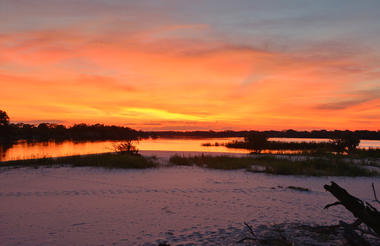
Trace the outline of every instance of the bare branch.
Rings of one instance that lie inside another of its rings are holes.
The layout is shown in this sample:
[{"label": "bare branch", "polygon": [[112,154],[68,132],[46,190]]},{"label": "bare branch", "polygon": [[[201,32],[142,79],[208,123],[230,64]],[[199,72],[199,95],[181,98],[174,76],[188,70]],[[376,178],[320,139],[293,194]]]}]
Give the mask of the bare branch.
[{"label": "bare branch", "polygon": [[372,184],[372,188],[374,195],[375,200],[372,201],[379,203],[380,203],[380,201],[377,199],[375,187],[373,182]]},{"label": "bare branch", "polygon": [[376,237],[378,237],[378,235],[369,228],[368,230],[365,230],[358,227],[358,228],[355,229],[361,232],[361,233],[370,235]]},{"label": "bare branch", "polygon": [[338,201],[339,202],[337,202],[330,204],[326,205],[324,208],[324,209],[328,209],[328,208],[333,206],[342,205],[342,203]]},{"label": "bare branch", "polygon": [[247,240],[257,241],[257,239],[249,237],[246,237],[242,239],[236,242],[238,243],[242,243],[246,241]]},{"label": "bare branch", "polygon": [[251,226],[245,222],[244,223],[249,230],[251,234],[254,238],[257,238]]},{"label": "bare branch", "polygon": [[[348,224],[342,221],[340,221],[340,225],[343,227],[344,231],[343,235],[346,239],[348,241],[349,245],[355,246],[359,245],[364,246],[371,246],[369,242],[365,239],[358,235],[354,230],[357,229],[352,226],[352,224]],[[357,222],[353,223],[354,224]]]},{"label": "bare branch", "polygon": [[237,243],[242,243],[247,240],[257,241],[258,240],[252,228],[248,223],[244,222],[244,224],[248,229],[250,233],[253,236],[251,237],[246,237],[238,241]]},{"label": "bare branch", "polygon": [[350,226],[356,228],[362,224],[362,221],[360,219],[356,219],[358,220],[354,220],[356,221],[351,224],[349,224]]},{"label": "bare branch", "polygon": [[378,234],[378,237],[380,237],[380,212],[375,208],[368,203],[364,202],[348,193],[347,191],[335,183],[331,181],[331,185],[325,185],[324,188],[328,191],[340,201],[344,207],[352,213],[355,217],[368,226]]}]

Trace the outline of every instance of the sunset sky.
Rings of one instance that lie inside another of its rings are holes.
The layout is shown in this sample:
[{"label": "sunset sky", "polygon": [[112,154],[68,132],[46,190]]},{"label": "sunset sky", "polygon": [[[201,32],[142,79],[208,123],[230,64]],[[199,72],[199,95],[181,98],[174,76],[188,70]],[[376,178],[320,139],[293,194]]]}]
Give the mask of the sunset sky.
[{"label": "sunset sky", "polygon": [[380,130],[380,0],[261,0],[165,0],[138,1],[116,0],[0,0],[0,109],[6,111],[13,122],[55,122],[69,125],[82,122],[123,125],[145,130],[189,130],[296,129],[301,130],[324,129],[359,129]]}]

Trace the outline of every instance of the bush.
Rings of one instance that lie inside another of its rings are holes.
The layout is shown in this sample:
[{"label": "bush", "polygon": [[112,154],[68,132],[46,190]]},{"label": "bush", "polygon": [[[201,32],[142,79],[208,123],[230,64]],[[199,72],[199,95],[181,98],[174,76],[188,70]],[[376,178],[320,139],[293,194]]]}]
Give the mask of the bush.
[{"label": "bush", "polygon": [[350,153],[354,151],[358,146],[360,142],[360,140],[356,135],[352,134],[346,134],[332,140],[331,142],[335,151],[338,153],[344,153],[342,152]]},{"label": "bush", "polygon": [[247,149],[252,150],[256,153],[260,153],[262,149],[264,149],[267,142],[268,138],[265,134],[261,133],[255,133],[253,132],[249,134],[244,138],[247,148]]},{"label": "bush", "polygon": [[114,145],[114,151],[117,153],[122,154],[139,155],[137,147],[133,145],[132,140],[128,140],[124,142],[117,145]]}]

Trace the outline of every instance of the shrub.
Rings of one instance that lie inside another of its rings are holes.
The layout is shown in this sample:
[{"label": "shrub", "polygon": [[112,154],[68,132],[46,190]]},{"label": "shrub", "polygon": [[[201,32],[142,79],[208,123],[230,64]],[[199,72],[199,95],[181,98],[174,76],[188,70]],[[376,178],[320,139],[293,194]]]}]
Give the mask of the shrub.
[{"label": "shrub", "polygon": [[267,142],[268,138],[265,134],[261,133],[255,133],[253,132],[245,136],[245,140],[247,148],[247,149],[252,150],[256,153],[260,153],[262,149],[264,149]]},{"label": "shrub", "polygon": [[338,153],[342,153],[345,152],[350,153],[354,151],[358,146],[360,142],[360,140],[356,135],[352,134],[346,134],[332,140],[331,142],[335,151]]},{"label": "shrub", "polygon": [[117,153],[122,154],[139,155],[138,152],[138,150],[136,146],[134,146],[132,140],[128,140],[124,142],[116,145],[114,145],[114,151]]}]

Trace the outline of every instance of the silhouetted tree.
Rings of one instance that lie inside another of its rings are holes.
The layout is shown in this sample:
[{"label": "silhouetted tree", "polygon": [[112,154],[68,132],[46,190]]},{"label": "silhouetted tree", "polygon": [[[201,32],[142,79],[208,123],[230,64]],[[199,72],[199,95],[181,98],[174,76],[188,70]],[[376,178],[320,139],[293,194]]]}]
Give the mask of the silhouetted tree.
[{"label": "silhouetted tree", "polygon": [[252,150],[256,153],[260,153],[263,148],[265,148],[268,138],[265,134],[257,132],[252,132],[245,136],[245,140],[247,148],[247,149]]},{"label": "silhouetted tree", "polygon": [[0,127],[8,126],[9,124],[9,117],[5,111],[0,110]]},{"label": "silhouetted tree", "polygon": [[360,141],[359,137],[351,133],[347,133],[339,136],[332,140],[333,147],[336,152],[341,153],[345,152],[349,153],[354,151],[358,146],[360,142]]},{"label": "silhouetted tree", "polygon": [[114,151],[117,153],[122,154],[139,155],[137,147],[134,145],[133,144],[132,140],[126,140],[124,142],[114,146]]},{"label": "silhouetted tree", "polygon": [[0,143],[3,143],[10,142],[11,134],[12,136],[11,131],[12,130],[9,124],[9,117],[5,111],[0,110]]}]

